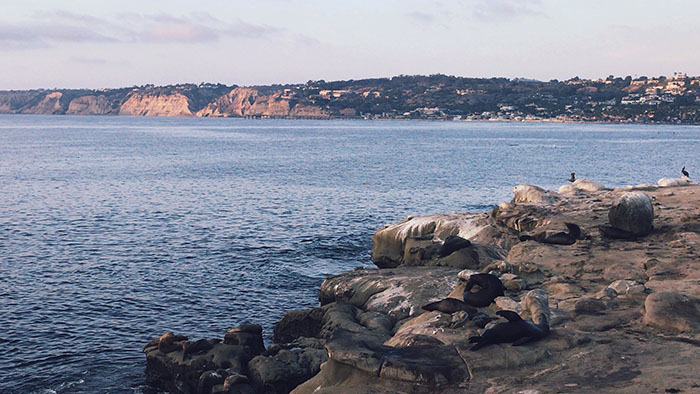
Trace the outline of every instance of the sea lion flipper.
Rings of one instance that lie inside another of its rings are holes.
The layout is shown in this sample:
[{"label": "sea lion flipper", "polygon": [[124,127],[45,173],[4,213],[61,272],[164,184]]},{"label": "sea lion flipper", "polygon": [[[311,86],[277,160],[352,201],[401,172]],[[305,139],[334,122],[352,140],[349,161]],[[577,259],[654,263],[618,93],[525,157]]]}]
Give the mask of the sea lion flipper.
[{"label": "sea lion flipper", "polygon": [[582,232],[580,227],[576,224],[567,222],[565,224],[569,231],[570,235],[577,239],[580,239],[581,237]]},{"label": "sea lion flipper", "polygon": [[506,310],[503,310],[496,312],[496,314],[505,318],[509,321],[512,322],[522,321],[522,319],[519,315],[519,314],[513,311]]}]

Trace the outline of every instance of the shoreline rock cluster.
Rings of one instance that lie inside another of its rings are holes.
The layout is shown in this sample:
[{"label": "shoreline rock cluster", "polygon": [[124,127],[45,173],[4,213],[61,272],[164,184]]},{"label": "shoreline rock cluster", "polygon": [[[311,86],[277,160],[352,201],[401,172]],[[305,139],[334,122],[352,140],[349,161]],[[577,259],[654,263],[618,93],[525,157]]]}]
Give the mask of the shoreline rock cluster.
[{"label": "shoreline rock cluster", "polygon": [[[313,393],[604,392],[691,392],[700,390],[700,217],[700,186],[682,178],[659,181],[659,186],[643,185],[612,189],[582,178],[553,192],[529,185],[515,186],[513,202],[501,203],[489,213],[443,214],[414,217],[380,228],[373,237],[372,260],[379,269],[360,269],[329,277],[321,284],[318,307],[288,312],[274,327],[274,345],[263,347],[260,325],[244,325],[228,331],[223,339],[192,340],[169,333],[146,344],[147,374],[150,384],[174,393]],[[481,286],[467,284],[476,273],[492,275],[500,279],[504,290],[483,304],[469,306],[469,310],[425,310],[421,307],[447,299],[449,306],[471,301]],[[536,338],[510,343],[491,342],[474,352],[473,341],[521,326],[536,327]],[[503,317],[520,321],[509,326]]]}]

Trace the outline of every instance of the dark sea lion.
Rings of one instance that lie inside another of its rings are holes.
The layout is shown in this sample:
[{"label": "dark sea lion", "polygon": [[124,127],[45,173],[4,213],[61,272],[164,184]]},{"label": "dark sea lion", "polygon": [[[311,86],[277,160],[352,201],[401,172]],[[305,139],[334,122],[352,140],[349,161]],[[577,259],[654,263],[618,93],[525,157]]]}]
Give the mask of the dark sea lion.
[{"label": "dark sea lion", "polygon": [[188,358],[189,356],[204,353],[210,350],[213,346],[222,341],[219,339],[201,339],[194,342],[190,342],[186,341],[182,342],[183,358],[184,359]]},{"label": "dark sea lion", "polygon": [[565,223],[568,229],[568,232],[559,232],[546,237],[539,242],[548,244],[571,245],[575,243],[577,239],[583,239],[581,230],[579,226],[573,223]]},{"label": "dark sea lion", "polygon": [[496,318],[493,317],[485,313],[481,312],[480,312],[472,316],[471,315],[471,320],[474,324],[475,325],[480,328],[484,328],[488,323],[496,319]]},{"label": "dark sea lion", "polygon": [[446,257],[458,250],[471,246],[471,242],[466,239],[456,235],[449,235],[445,240],[439,251],[439,257]]},{"label": "dark sea lion", "polygon": [[597,226],[604,237],[613,239],[617,239],[632,240],[638,238],[635,234],[612,226],[604,225]]},{"label": "dark sea lion", "polygon": [[[484,273],[470,275],[466,285],[464,297],[464,302],[475,307],[484,307],[490,305],[496,297],[505,295],[503,285],[500,279],[493,275]],[[475,292],[470,292],[474,285],[478,285],[480,289]]]},{"label": "dark sea lion", "polygon": [[176,350],[180,347],[179,343],[182,341],[187,341],[188,337],[180,335],[175,335],[171,332],[166,333],[158,339],[158,350],[164,353],[169,353]]},{"label": "dark sea lion", "polygon": [[573,181],[574,183],[576,179],[575,177],[575,173],[573,172],[571,172],[571,175],[569,179],[568,180],[568,181],[573,183]]},{"label": "dark sea lion", "polygon": [[[507,319],[507,322],[500,323],[487,330],[480,336],[474,336],[469,338],[469,343],[477,343],[470,350],[475,351],[481,348],[492,344],[505,343],[511,343],[515,346],[522,345],[531,341],[543,338],[548,334],[550,329],[548,324],[544,323],[538,325],[528,320],[524,320],[514,311],[502,310],[495,313]],[[540,321],[547,322],[546,318]]]},{"label": "dark sea lion", "polygon": [[583,239],[582,232],[581,228],[576,224],[566,222],[568,223],[564,223],[568,229],[568,233],[572,236],[577,239]]},{"label": "dark sea lion", "polygon": [[685,166],[684,166],[681,171],[683,175],[684,176],[689,178],[689,173],[685,170]]},{"label": "dark sea lion", "polygon": [[477,313],[477,309],[457,299],[453,298],[445,298],[445,299],[422,306],[422,309],[428,311],[439,311],[447,314],[451,314],[460,311],[464,311],[468,314],[471,320],[471,316]]}]

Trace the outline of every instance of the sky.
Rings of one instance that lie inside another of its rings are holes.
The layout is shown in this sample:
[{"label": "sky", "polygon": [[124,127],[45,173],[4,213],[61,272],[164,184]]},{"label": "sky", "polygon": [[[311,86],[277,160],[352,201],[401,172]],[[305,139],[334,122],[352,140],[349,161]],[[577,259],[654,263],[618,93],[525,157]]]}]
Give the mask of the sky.
[{"label": "sky", "polygon": [[700,2],[693,0],[456,0],[247,0],[187,0],[69,0],[2,0],[0,16],[0,90],[43,88],[110,88],[149,84],[159,85],[206,82],[243,85],[260,85],[278,83],[303,83],[309,80],[338,80],[436,73],[469,77],[495,77],[549,79],[624,77],[670,75],[677,71],[700,76]]}]

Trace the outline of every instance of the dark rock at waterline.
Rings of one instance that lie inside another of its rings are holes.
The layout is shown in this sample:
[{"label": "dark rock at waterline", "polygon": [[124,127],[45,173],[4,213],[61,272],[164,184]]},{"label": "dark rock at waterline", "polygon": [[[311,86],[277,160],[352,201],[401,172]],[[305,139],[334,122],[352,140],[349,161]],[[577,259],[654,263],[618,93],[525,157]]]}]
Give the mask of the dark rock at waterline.
[{"label": "dark rock at waterline", "polygon": [[310,309],[291,311],[284,315],[282,319],[275,325],[273,338],[276,343],[288,343],[300,337],[317,337],[319,334],[324,321],[322,321],[325,311],[323,308],[314,308]]},{"label": "dark rock at waterline", "polygon": [[224,337],[224,344],[248,346],[255,355],[261,354],[265,349],[262,337],[262,326],[255,324],[245,324],[229,330],[228,330]]}]

